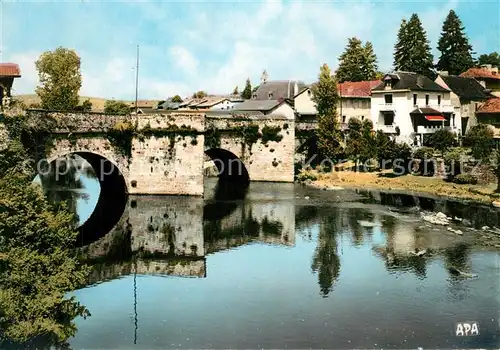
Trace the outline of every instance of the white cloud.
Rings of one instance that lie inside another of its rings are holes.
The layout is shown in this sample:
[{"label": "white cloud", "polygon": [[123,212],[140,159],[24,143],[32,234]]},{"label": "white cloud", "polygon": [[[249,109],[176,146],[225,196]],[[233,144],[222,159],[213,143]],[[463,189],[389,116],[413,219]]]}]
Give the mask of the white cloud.
[{"label": "white cloud", "polygon": [[174,63],[186,73],[189,74],[195,74],[196,70],[198,66],[198,61],[185,47],[181,46],[174,46],[169,49],[169,53],[174,61]]},{"label": "white cloud", "polygon": [[27,94],[25,93],[33,94],[35,90],[36,86],[38,82],[38,74],[35,65],[35,61],[39,58],[40,53],[34,52],[25,52],[11,55],[6,58],[6,62],[13,62],[18,64],[21,70],[21,78],[17,78],[13,86],[12,94]]}]

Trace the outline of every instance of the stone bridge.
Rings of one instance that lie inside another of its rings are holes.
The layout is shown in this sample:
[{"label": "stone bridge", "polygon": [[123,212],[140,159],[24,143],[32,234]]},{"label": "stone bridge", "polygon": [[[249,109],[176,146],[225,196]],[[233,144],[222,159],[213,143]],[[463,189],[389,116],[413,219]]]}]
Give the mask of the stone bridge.
[{"label": "stone bridge", "polygon": [[29,119],[33,125],[43,124],[46,134],[44,156],[49,162],[71,154],[80,155],[92,165],[101,183],[101,189],[116,192],[121,186],[123,191],[130,194],[203,196],[204,163],[207,156],[213,160],[221,177],[249,181],[293,182],[294,174],[295,134],[294,121],[278,116],[207,116],[202,113],[180,112],[131,116],[121,116],[92,113],[78,114],[37,111],[28,111]]}]

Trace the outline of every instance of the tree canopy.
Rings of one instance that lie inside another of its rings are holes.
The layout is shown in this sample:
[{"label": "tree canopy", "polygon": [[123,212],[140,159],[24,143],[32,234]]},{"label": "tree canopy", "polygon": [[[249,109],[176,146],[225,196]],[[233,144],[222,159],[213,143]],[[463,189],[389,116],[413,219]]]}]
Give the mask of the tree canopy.
[{"label": "tree canopy", "polygon": [[82,83],[82,79],[80,69],[80,58],[74,50],[59,47],[54,51],[48,51],[43,53],[35,63],[38,72],[40,84],[36,89],[36,93],[40,97],[42,108],[52,110],[59,110],[64,111],[73,110],[78,106],[79,100],[79,93]]},{"label": "tree canopy", "polygon": [[472,55],[472,47],[469,43],[467,38],[464,32],[464,28],[461,21],[454,10],[450,10],[448,15],[443,24],[441,36],[438,42],[438,49],[441,53],[437,66],[438,70],[447,71],[452,75],[458,75],[461,73],[474,66],[474,61]]},{"label": "tree canopy", "polygon": [[125,115],[130,113],[130,106],[127,104],[123,102],[114,100],[107,100],[104,105],[104,113],[107,114],[114,114]]},{"label": "tree canopy", "polygon": [[171,102],[176,103],[182,103],[183,101],[183,99],[178,95],[176,95],[171,98]]},{"label": "tree canopy", "polygon": [[337,83],[331,73],[331,71],[327,64],[323,64],[320,69],[318,82],[312,85],[311,89],[312,93],[312,99],[316,106],[318,117],[318,127],[316,132],[318,141],[318,148],[322,156],[326,157],[332,160],[336,159],[343,151],[343,137],[341,132],[338,127],[337,114],[336,108],[338,100]]},{"label": "tree canopy", "polygon": [[199,91],[198,91],[193,94],[193,98],[198,98],[200,99],[205,97],[209,95],[205,92],[206,91],[201,90]]},{"label": "tree canopy", "polygon": [[497,52],[493,52],[489,54],[484,54],[480,55],[477,61],[478,65],[490,64],[494,66],[500,67],[500,54]]},{"label": "tree canopy", "polygon": [[251,83],[249,77],[246,81],[244,90],[243,91],[241,94],[241,97],[244,99],[251,99],[252,95],[252,88]]},{"label": "tree canopy", "polygon": [[408,22],[405,20],[402,21],[397,37],[394,54],[394,69],[400,71],[405,71],[414,72],[428,76],[433,75],[433,56],[427,39],[427,35],[424,29],[417,14],[413,14]]},{"label": "tree canopy", "polygon": [[335,74],[336,78],[339,82],[350,81],[359,81],[372,80],[376,78],[378,69],[376,56],[373,50],[372,43],[368,42],[363,46],[362,41],[355,37],[348,39],[348,44],[339,59],[339,66]]}]

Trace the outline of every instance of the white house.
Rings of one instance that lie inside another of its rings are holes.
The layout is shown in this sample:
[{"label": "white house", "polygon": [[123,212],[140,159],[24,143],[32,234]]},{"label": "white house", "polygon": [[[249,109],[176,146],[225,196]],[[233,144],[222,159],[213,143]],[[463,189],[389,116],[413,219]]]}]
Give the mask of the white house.
[{"label": "white house", "polygon": [[244,102],[239,104],[232,110],[236,113],[248,113],[252,114],[273,115],[279,115],[291,120],[295,119],[295,112],[292,106],[285,100],[247,100]]},{"label": "white house", "polygon": [[433,133],[440,128],[446,128],[458,134],[461,129],[461,119],[455,117],[454,110],[450,100],[450,91],[434,82],[425,76],[409,72],[395,72],[390,74],[386,74],[382,83],[371,90],[371,117],[375,128],[395,137],[400,142],[405,142],[411,145],[423,145],[424,135]]}]

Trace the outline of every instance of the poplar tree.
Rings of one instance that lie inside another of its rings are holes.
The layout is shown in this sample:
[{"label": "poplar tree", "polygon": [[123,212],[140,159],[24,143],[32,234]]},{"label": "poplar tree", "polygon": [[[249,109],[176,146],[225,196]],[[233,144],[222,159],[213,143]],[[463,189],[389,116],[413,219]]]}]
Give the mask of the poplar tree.
[{"label": "poplar tree", "polygon": [[438,49],[441,53],[437,66],[438,69],[442,71],[447,71],[452,75],[458,75],[461,73],[474,66],[474,61],[472,55],[472,46],[469,44],[468,39],[464,32],[464,28],[457,14],[451,9],[443,24],[441,36],[438,42]]},{"label": "poplar tree", "polygon": [[397,42],[395,46],[394,59],[394,70],[414,72],[428,76],[432,76],[433,61],[433,57],[426,32],[423,28],[419,18],[417,14],[413,14],[407,23],[404,19],[402,22],[398,33]]},{"label": "poplar tree", "polygon": [[312,99],[316,106],[318,117],[318,126],[316,131],[318,148],[322,156],[332,160],[337,158],[343,151],[343,137],[338,125],[336,108],[338,101],[337,82],[332,75],[330,69],[327,64],[323,64],[320,69],[318,82],[312,85],[311,89],[312,93]]},{"label": "poplar tree", "polygon": [[336,72],[336,78],[339,82],[350,81],[358,81],[371,80],[375,79],[378,68],[376,63],[377,59],[374,53],[372,44],[368,41],[363,47],[362,41],[355,37],[348,39],[348,44],[339,59],[339,67]]},{"label": "poplar tree", "polygon": [[252,89],[250,80],[249,77],[246,81],[245,87],[242,93],[241,92],[241,97],[244,99],[251,99],[252,95]]}]

